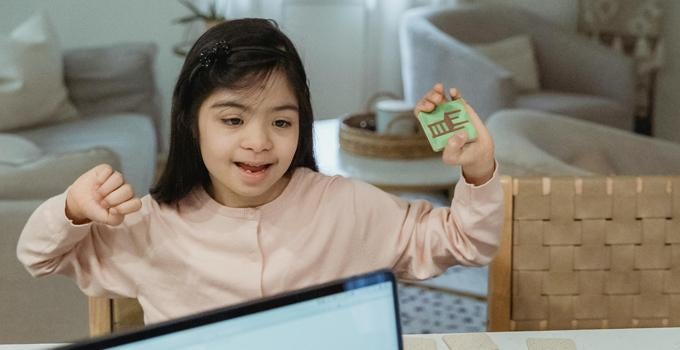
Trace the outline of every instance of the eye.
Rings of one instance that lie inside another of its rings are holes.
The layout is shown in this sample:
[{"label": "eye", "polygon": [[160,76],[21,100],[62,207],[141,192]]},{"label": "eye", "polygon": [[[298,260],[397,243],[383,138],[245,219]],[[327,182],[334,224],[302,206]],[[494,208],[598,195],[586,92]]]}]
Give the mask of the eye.
[{"label": "eye", "polygon": [[241,125],[243,124],[243,120],[240,118],[224,118],[220,120],[222,120],[223,124],[230,126],[236,126]]},{"label": "eye", "polygon": [[292,124],[286,120],[278,119],[273,122],[273,125],[279,128],[285,128],[291,126]]}]

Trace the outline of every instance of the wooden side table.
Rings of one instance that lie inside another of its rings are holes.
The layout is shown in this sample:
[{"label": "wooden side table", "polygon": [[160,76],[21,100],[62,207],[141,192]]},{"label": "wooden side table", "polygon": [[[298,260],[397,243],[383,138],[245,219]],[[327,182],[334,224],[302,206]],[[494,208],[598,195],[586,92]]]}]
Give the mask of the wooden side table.
[{"label": "wooden side table", "polygon": [[413,160],[405,159],[401,160],[364,157],[349,153],[340,148],[339,141],[339,135],[340,119],[330,119],[314,121],[315,153],[320,172],[329,175],[340,175],[357,179],[374,185],[386,191],[424,192],[445,191],[452,191],[460,175],[459,167],[446,166],[439,157],[435,157]]}]

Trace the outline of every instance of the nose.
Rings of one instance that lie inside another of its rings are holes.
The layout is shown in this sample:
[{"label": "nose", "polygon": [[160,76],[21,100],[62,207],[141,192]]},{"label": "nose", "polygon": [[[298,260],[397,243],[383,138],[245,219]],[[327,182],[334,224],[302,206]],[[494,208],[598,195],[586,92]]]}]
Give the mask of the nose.
[{"label": "nose", "polygon": [[241,145],[243,149],[251,150],[255,152],[261,152],[270,150],[273,146],[270,135],[265,127],[259,123],[252,123],[245,128],[245,132],[243,136]]}]

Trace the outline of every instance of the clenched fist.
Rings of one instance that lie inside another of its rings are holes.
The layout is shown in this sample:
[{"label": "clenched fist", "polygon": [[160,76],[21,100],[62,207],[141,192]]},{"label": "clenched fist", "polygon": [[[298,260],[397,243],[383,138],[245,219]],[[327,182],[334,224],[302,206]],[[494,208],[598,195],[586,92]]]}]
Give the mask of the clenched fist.
[{"label": "clenched fist", "polygon": [[109,164],[101,164],[81,175],[70,187],[67,195],[65,212],[68,218],[77,224],[92,222],[110,225],[119,225],[126,215],[138,211],[141,207],[141,200],[135,196],[132,186],[125,181],[121,173],[117,172]]}]

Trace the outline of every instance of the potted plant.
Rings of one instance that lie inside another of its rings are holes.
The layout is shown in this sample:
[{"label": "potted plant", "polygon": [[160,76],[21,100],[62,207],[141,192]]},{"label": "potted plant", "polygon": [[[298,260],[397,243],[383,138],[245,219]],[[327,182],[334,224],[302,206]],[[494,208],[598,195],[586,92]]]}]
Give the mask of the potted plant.
[{"label": "potted plant", "polygon": [[199,20],[202,20],[205,24],[206,29],[211,27],[227,19],[217,11],[217,0],[209,0],[207,10],[203,10],[200,8],[190,0],[179,0],[179,2],[191,11],[191,15],[189,15],[179,18],[174,21],[176,23],[184,24]]}]

